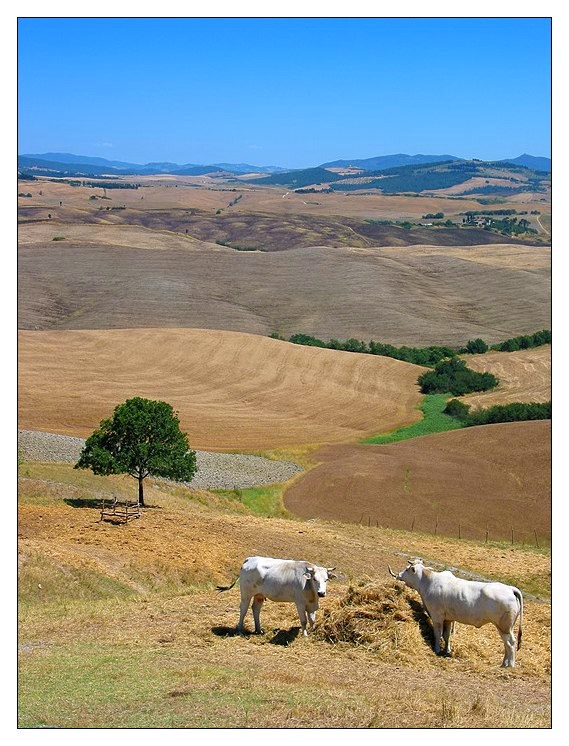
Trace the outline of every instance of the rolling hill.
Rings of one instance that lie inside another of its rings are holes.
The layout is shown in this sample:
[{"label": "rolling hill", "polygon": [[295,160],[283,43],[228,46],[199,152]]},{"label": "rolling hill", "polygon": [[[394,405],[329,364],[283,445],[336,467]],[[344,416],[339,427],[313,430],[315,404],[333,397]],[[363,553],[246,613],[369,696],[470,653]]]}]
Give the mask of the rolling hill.
[{"label": "rolling hill", "polygon": [[182,428],[189,434],[191,447],[212,450],[264,449],[290,445],[351,441],[381,429],[390,429],[416,421],[421,415],[416,409],[420,398],[416,381],[423,368],[391,359],[304,347],[247,334],[192,329],[127,329],[91,331],[21,332],[19,338],[19,428],[82,436],[90,434],[103,418],[109,416],[117,404],[135,395],[168,401],[179,414]]},{"label": "rolling hill", "polygon": [[285,506],[302,517],[377,525],[384,527],[442,534],[458,538],[484,541],[486,529],[493,541],[510,539],[512,527],[517,541],[533,544],[535,531],[543,540],[551,537],[551,421],[539,421],[487,425],[431,435],[388,445],[360,445],[328,446],[313,454],[313,458],[321,464],[297,480],[285,493]]}]

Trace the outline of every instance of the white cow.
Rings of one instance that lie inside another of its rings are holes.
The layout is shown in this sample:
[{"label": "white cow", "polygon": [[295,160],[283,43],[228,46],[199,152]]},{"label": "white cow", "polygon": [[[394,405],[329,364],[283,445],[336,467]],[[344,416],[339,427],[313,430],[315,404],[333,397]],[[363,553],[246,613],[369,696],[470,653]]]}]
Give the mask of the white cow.
[{"label": "white cow", "polygon": [[231,589],[239,579],[241,595],[240,616],[237,630],[243,633],[243,624],[251,599],[253,599],[252,608],[256,634],[263,634],[260,622],[260,613],[263,602],[267,599],[277,602],[292,602],[296,605],[302,629],[302,635],[307,636],[307,616],[312,630],[315,622],[315,613],[319,606],[319,598],[326,596],[326,582],[337,575],[332,574],[335,568],[324,568],[307,562],[254,556],[246,559],[241,567],[240,574],[232,584],[226,587],[218,586],[217,591],[225,591]]},{"label": "white cow", "polygon": [[454,622],[480,627],[490,622],[496,626],[504,643],[505,651],[502,667],[515,667],[516,640],[514,632],[514,626],[519,615],[519,629],[517,639],[517,650],[521,647],[523,611],[523,599],[521,591],[515,587],[496,582],[481,582],[461,579],[456,577],[449,571],[438,572],[424,565],[421,559],[410,560],[405,570],[396,575],[388,565],[389,573],[398,580],[405,582],[408,586],[419,592],[426,610],[431,618],[435,637],[435,653],[440,654],[442,638],[446,640],[446,653],[451,654],[451,637],[454,630]]}]

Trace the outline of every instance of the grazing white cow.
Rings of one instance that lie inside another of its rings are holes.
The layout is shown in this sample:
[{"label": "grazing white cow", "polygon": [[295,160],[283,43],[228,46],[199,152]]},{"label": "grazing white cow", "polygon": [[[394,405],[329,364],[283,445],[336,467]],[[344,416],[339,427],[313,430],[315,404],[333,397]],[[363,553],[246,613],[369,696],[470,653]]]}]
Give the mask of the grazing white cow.
[{"label": "grazing white cow", "polygon": [[335,568],[325,568],[303,561],[299,561],[255,556],[247,558],[242,565],[239,575],[231,585],[224,587],[218,586],[217,591],[228,591],[240,580],[241,601],[238,631],[243,633],[243,624],[251,599],[253,599],[252,608],[256,634],[263,634],[260,622],[260,613],[263,602],[267,599],[277,602],[295,602],[301,624],[303,636],[307,636],[307,616],[311,629],[314,627],[316,611],[319,607],[319,598],[326,596],[326,584],[329,579],[336,577],[333,573]]},{"label": "grazing white cow", "polygon": [[517,639],[517,650],[521,647],[523,611],[523,599],[521,591],[515,587],[496,582],[481,582],[461,579],[456,577],[449,571],[438,572],[424,565],[421,559],[410,560],[405,570],[396,575],[388,565],[389,573],[395,578],[404,582],[410,587],[419,592],[426,610],[431,618],[435,637],[435,653],[440,654],[442,638],[446,640],[446,653],[451,654],[451,637],[454,630],[454,622],[480,627],[488,623],[494,623],[504,643],[505,651],[502,667],[515,667],[516,640],[514,632],[514,626],[519,615],[519,629]]}]

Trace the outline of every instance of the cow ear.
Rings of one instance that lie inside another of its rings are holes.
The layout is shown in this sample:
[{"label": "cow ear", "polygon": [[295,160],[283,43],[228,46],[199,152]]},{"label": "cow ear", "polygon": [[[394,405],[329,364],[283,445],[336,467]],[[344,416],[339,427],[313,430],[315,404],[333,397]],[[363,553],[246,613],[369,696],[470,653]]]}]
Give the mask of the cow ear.
[{"label": "cow ear", "polygon": [[327,568],[327,572],[328,576],[329,579],[333,578],[337,578],[337,576],[335,572],[334,572],[336,568],[334,567],[332,568]]},{"label": "cow ear", "polygon": [[412,572],[415,573],[416,573],[416,569],[414,565],[412,565],[411,568]]},{"label": "cow ear", "polygon": [[312,576],[310,572],[307,571],[303,573],[303,578],[307,579],[308,580],[312,578]]}]

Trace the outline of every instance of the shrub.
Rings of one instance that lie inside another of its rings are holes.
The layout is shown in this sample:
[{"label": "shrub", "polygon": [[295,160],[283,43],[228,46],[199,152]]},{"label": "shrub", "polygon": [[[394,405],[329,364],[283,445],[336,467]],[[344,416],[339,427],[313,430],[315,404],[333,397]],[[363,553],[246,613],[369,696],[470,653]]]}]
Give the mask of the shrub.
[{"label": "shrub", "polygon": [[426,372],[419,377],[418,383],[421,387],[421,392],[426,394],[451,392],[454,396],[460,396],[472,392],[488,390],[498,385],[498,380],[492,373],[478,373],[467,368],[465,361],[455,358],[438,363],[434,370]]},{"label": "shrub", "polygon": [[551,401],[543,403],[513,403],[505,405],[496,405],[489,408],[478,410],[472,413],[469,413],[465,421],[465,426],[471,426],[507,422],[532,420],[551,419]]},{"label": "shrub", "polygon": [[448,401],[448,403],[443,411],[444,413],[462,420],[464,420],[468,417],[470,406],[457,399],[452,399]]},{"label": "shrub", "polygon": [[466,352],[472,354],[480,353],[484,353],[488,351],[488,346],[486,342],[480,338],[476,338],[476,339],[468,341],[466,347]]}]

